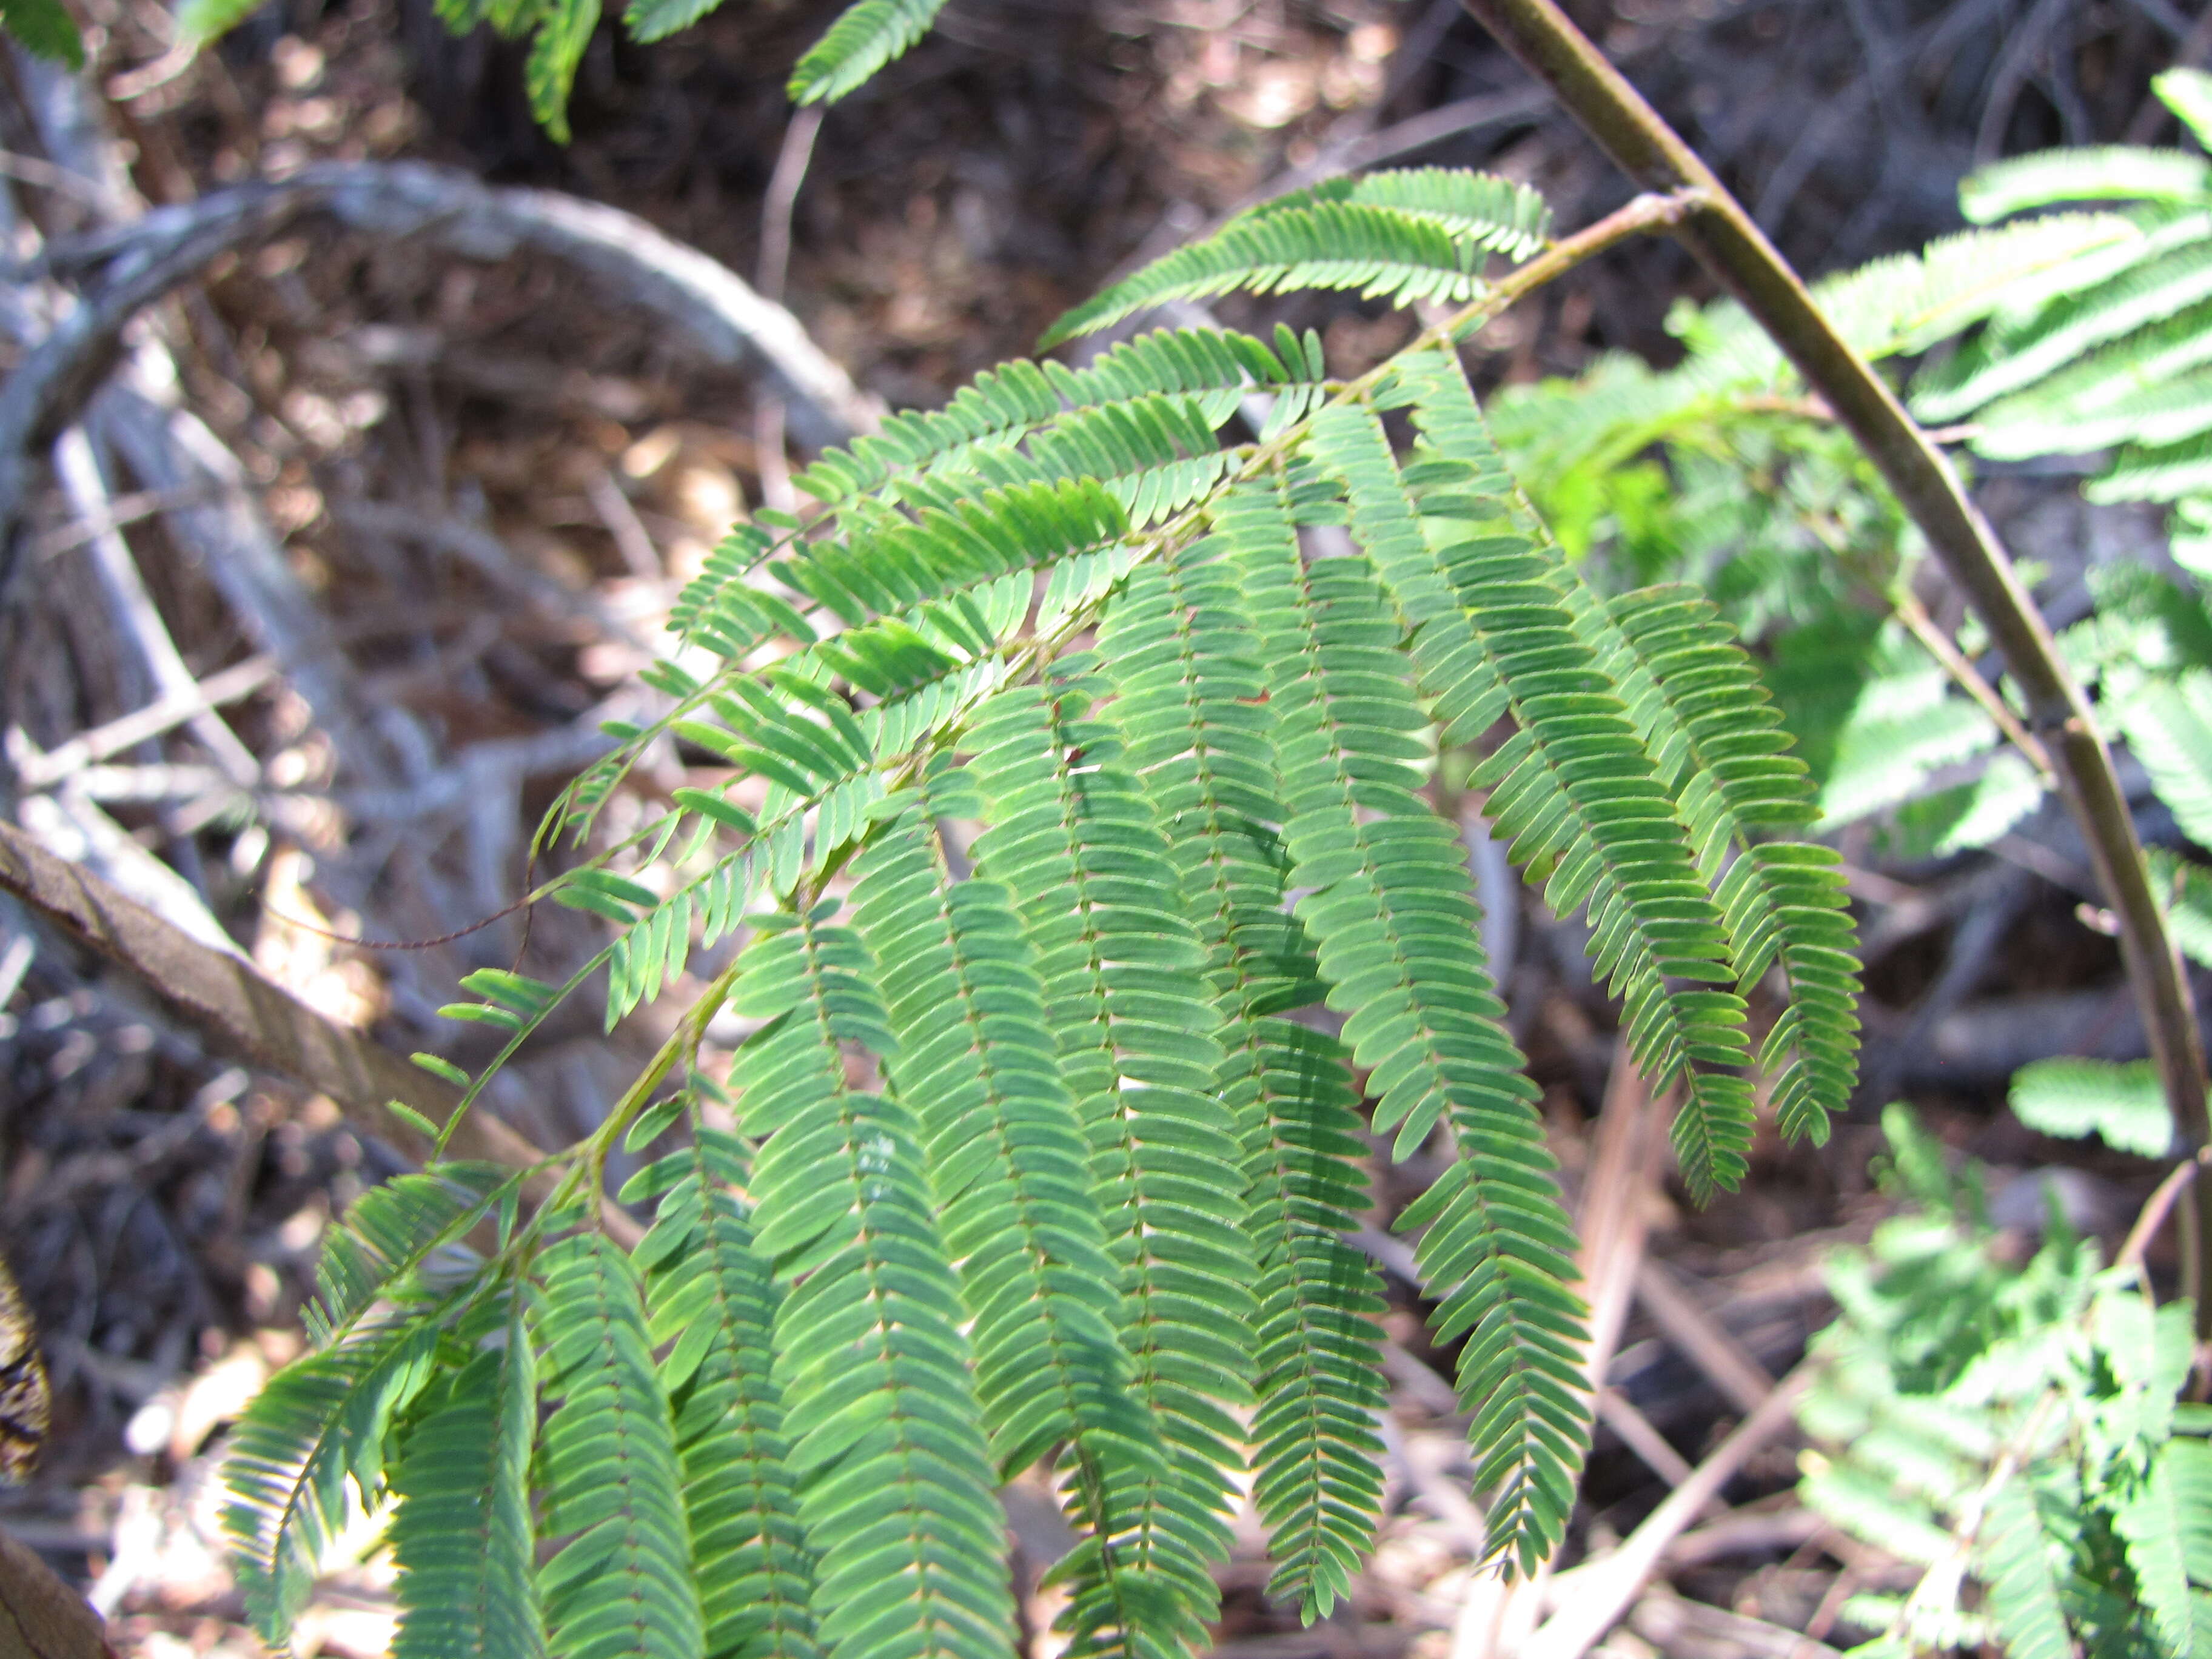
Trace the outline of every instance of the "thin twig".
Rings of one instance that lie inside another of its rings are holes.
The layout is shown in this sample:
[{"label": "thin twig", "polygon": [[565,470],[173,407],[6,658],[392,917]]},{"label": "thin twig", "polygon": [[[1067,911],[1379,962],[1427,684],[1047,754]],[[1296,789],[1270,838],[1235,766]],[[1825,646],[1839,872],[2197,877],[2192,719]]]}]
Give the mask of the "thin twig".
[{"label": "thin twig", "polygon": [[[2127,801],[2083,692],[2060,658],[2052,635],[2002,547],[1942,453],[1913,422],[1893,391],[1820,312],[1800,279],[1706,165],[1550,0],[1462,0],[1462,4],[1536,76],[1629,176],[1645,190],[1696,188],[1704,193],[1697,211],[1676,226],[1675,235],[1755,318],[1860,444],[1987,628],[2024,698],[2028,727],[2045,744],[2118,921],[2124,958],[2179,1135],[2192,1150],[2210,1141],[2204,1047],[2179,957],[2153,891]],[[2212,1281],[2212,1182],[2197,1183],[2185,1252],[2185,1285],[2196,1305],[2200,1335],[2212,1333],[2212,1299],[2198,1292]]]},{"label": "thin twig", "polygon": [[631,574],[644,580],[658,581],[665,576],[659,554],[634,508],[609,470],[602,468],[587,481],[586,488],[588,501],[615,543]]},{"label": "thin twig", "polygon": [[2203,1154],[2179,1164],[2166,1175],[2145,1203],[2116,1258],[2115,1266],[2124,1269],[2141,1267],[2148,1248],[2184,1189],[2199,1175]]},{"label": "thin twig", "polygon": [[1793,1425],[1796,1408],[1813,1378],[1814,1364],[1802,1363],[1611,1554],[1559,1576],[1553,1584],[1560,1608],[1520,1647],[1518,1659],[1579,1659],[1619,1619],[1635,1599],[1671,1544],[1753,1455]]},{"label": "thin twig", "polygon": [[107,512],[95,519],[65,524],[38,538],[32,544],[32,553],[41,561],[58,556],[100,536],[178,508],[198,504],[212,497],[206,495],[141,490],[112,497]]},{"label": "thin twig", "polygon": [[25,790],[44,790],[72,774],[167,732],[199,714],[247,696],[276,676],[279,667],[274,658],[261,653],[198,681],[189,693],[165,694],[144,707],[65,741],[53,749],[29,757],[18,769],[18,785]]},{"label": "thin twig", "polygon": [[1645,1261],[1640,1265],[1635,1280],[1636,1296],[1670,1342],[1689,1358],[1738,1411],[1756,1411],[1775,1387],[1772,1377],[1730,1333],[1656,1262]]},{"label": "thin twig", "polygon": [[780,304],[784,299],[791,249],[793,210],[827,106],[820,103],[802,106],[790,120],[763,199],[762,234],[755,285],[763,297]]},{"label": "thin twig", "polygon": [[1888,597],[1896,617],[1966,693],[1982,708],[2013,745],[2032,763],[2047,783],[2053,776],[2049,756],[2041,742],[2027,731],[1996,690],[1985,680],[1911,592],[1900,587]]},{"label": "thin twig", "polygon": [[[817,104],[801,107],[790,120],[763,200],[760,251],[756,270],[756,286],[765,298],[781,305],[787,288],[794,208],[827,106]],[[754,437],[757,473],[765,503],[780,512],[794,513],[799,504],[786,453],[787,415],[782,397],[769,390],[757,395],[754,410]]]},{"label": "thin twig", "polygon": [[[86,544],[118,625],[137,648],[161,702],[196,702],[198,687],[170,635],[119,531],[109,528],[92,537]],[[109,501],[106,487],[83,428],[71,427],[55,445],[54,462],[64,489],[76,511],[88,522],[106,516]],[[229,781],[244,787],[259,780],[259,762],[209,704],[192,708],[185,721]]]}]

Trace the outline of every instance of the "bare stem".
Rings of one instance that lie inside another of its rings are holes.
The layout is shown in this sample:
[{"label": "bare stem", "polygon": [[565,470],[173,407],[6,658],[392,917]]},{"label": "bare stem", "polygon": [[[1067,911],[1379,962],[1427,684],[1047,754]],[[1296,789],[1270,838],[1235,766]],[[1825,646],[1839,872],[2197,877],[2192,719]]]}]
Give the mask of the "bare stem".
[{"label": "bare stem", "polygon": [[[2057,783],[2083,832],[2098,878],[2118,921],[2124,960],[2177,1130],[2191,1154],[2208,1143],[2206,1058],[2180,962],[2155,900],[2127,803],[2084,695],[2058,657],[2051,635],[1997,540],[1939,449],[1910,417],[1892,390],[1820,313],[1800,279],[1705,164],[1550,0],[1461,0],[1465,9],[1513,52],[1628,175],[1646,191],[1698,191],[1703,199],[1674,229],[1678,239],[1756,319],[1866,453],[1984,623],[2024,698],[2027,727],[2045,746]],[[2212,1334],[2212,1310],[2202,1291],[2212,1279],[2212,1182],[2196,1182],[2185,1212],[2185,1269],[2200,1335]]]},{"label": "bare stem", "polygon": [[2016,715],[1936,622],[1916,596],[1901,586],[1889,596],[1893,611],[1899,620],[1967,696],[1982,707],[2009,742],[2032,763],[2047,783],[2053,778],[2050,759],[2040,741],[2023,726]]}]

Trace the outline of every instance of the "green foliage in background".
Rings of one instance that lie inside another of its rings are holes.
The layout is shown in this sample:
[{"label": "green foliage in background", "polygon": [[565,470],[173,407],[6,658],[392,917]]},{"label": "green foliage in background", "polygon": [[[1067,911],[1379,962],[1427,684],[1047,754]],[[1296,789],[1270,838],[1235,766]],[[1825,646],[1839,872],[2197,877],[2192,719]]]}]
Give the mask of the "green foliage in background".
[{"label": "green foliage in background", "polygon": [[[532,112],[550,136],[565,144],[570,137],[567,108],[579,65],[603,15],[602,0],[436,0],[437,16],[457,35],[488,27],[506,38],[531,41],[525,80]],[[836,101],[855,90],[923,38],[946,0],[855,0],[795,66],[788,86],[791,97],[799,102]],[[630,0],[621,19],[630,38],[642,43],[658,41],[691,26],[720,7],[725,0]],[[70,44],[72,63],[82,55],[59,0],[0,0],[0,21],[35,49],[58,55],[56,21]],[[266,0],[179,0],[176,18],[181,38],[204,45],[229,32],[261,8]]]},{"label": "green foliage in background", "polygon": [[[436,0],[437,16],[457,35],[487,26],[506,38],[531,41],[525,82],[533,114],[551,137],[568,142],[568,104],[583,54],[603,17],[602,0]],[[855,0],[795,67],[788,86],[791,97],[801,103],[836,100],[848,95],[925,36],[946,0]],[[62,0],[0,0],[0,29],[40,55],[77,67],[84,61],[82,38]],[[631,39],[654,42],[689,27],[720,7],[725,0],[630,0],[621,19]],[[180,40],[203,46],[226,34],[264,7],[267,0],[178,0],[175,21]]]},{"label": "green foliage in background", "polygon": [[82,66],[84,58],[82,37],[62,0],[0,0],[0,28],[35,54],[76,68]]},{"label": "green foliage in background", "polygon": [[[1000,1483],[1044,1468],[1080,1541],[1056,1569],[1072,1653],[1170,1657],[1205,1649],[1237,1491],[1249,1480],[1278,1565],[1272,1593],[1316,1618],[1343,1595],[1378,1519],[1381,1283],[1346,1235],[1367,1212],[1366,1158],[1426,1156],[1442,1172],[1401,1217],[1457,1371],[1495,1557],[1527,1571],[1561,1540],[1588,1433],[1572,1249],[1530,1082],[1485,964],[1462,829],[1428,794],[1441,744],[1471,748],[1490,825],[1557,914],[1586,913],[1635,1064],[1680,1098],[1674,1141],[1685,1181],[1702,1198],[1742,1178],[1759,1072],[1785,1128],[1818,1139],[1855,1082],[1856,970],[1834,854],[1801,838],[1817,808],[1753,665],[1710,603],[1679,586],[1599,595],[1543,532],[1492,447],[1454,343],[1485,315],[1483,258],[1541,246],[1542,204],[1500,181],[1416,171],[1252,216],[1103,303],[1139,303],[1201,270],[1209,289],[1357,285],[1473,295],[1469,311],[1353,381],[1331,379],[1314,335],[1152,332],[1077,368],[1016,362],[800,474],[814,514],[739,526],[675,607],[684,652],[648,672],[669,710],[571,787],[547,825],[588,854],[541,895],[607,919],[611,942],[567,988],[483,971],[449,1012],[524,1037],[602,968],[610,1019],[672,994],[676,1033],[599,1133],[552,1160],[553,1201],[526,1212],[514,1176],[444,1163],[365,1196],[328,1248],[312,1355],[271,1383],[238,1434],[229,1520],[261,1627],[280,1637],[327,1542],[357,1510],[393,1500],[402,1659],[426,1654],[1006,1656],[1014,1630]],[[607,808],[641,755],[673,741],[707,772],[623,834]],[[1358,223],[1358,258],[1303,266],[1267,235],[1304,216],[1315,234]],[[726,1078],[701,1069],[699,1042],[718,1016],[748,1030]],[[1756,1044],[1745,995],[1764,981],[1792,998]],[[627,1252],[599,1222],[606,1197],[651,1218]],[[614,1195],[611,1158],[658,1150]]]},{"label": "green foliage in background", "polygon": [[2018,1242],[1990,1228],[1975,1170],[1954,1173],[1942,1148],[1898,1106],[1883,1121],[1892,1152],[1881,1177],[1909,1211],[1881,1224],[1866,1250],[1843,1253],[1829,1270],[1839,1317],[1814,1343],[1817,1382],[1800,1415],[1818,1449],[1804,1455],[1803,1500],[1841,1531],[1920,1571],[1905,1592],[1862,1591],[1843,1607],[1844,1624],[1878,1635],[1854,1654],[1875,1659],[1995,1646],[2014,1659],[2063,1659],[2072,1653],[2194,1659],[2212,1652],[2212,1409],[2176,1401],[2188,1375],[2192,1341],[2187,1304],[2152,1305],[2136,1263],[2105,1268],[2051,1203],[2045,1239],[2022,1263]]}]

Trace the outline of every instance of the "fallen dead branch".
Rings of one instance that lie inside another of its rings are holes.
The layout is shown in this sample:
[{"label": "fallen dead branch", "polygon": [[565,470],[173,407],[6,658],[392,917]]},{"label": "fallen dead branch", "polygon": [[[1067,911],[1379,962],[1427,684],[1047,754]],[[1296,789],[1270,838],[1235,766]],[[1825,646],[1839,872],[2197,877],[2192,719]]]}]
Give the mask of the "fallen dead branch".
[{"label": "fallen dead branch", "polygon": [[550,191],[492,187],[457,171],[416,162],[314,164],[286,180],[240,185],[50,247],[41,273],[88,283],[85,296],[27,356],[0,389],[0,526],[20,514],[27,456],[75,418],[108,373],[131,319],[223,255],[270,240],[311,216],[332,216],[350,228],[389,237],[425,236],[461,258],[495,261],[526,248],[559,258],[599,281],[617,300],[657,314],[706,362],[730,366],[757,361],[776,380],[800,441],[817,446],[842,441],[876,425],[879,410],[811,340],[796,318],[711,257],[667,237],[635,215]]},{"label": "fallen dead branch", "polygon": [[[459,1097],[450,1087],[313,1009],[241,959],[206,946],[88,872],[53,855],[22,831],[0,823],[0,887],[141,980],[172,1010],[250,1060],[329,1096],[355,1123],[414,1158],[429,1150],[422,1134],[387,1105],[396,1099],[438,1124],[452,1115]],[[453,1133],[454,1152],[520,1168],[535,1164],[543,1155],[520,1135],[483,1113],[471,1112]]]}]

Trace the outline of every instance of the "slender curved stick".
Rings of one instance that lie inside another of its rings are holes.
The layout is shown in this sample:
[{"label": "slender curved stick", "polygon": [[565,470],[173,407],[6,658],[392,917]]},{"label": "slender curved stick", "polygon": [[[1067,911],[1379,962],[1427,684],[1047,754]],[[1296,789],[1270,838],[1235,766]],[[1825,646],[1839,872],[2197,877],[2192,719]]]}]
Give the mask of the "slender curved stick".
[{"label": "slender curved stick", "polygon": [[[1988,629],[2026,702],[2028,729],[2042,741],[2118,920],[2125,967],[2179,1135],[2191,1152],[2209,1140],[2205,1054],[2182,967],[2155,898],[2126,800],[2083,692],[2059,659],[2052,636],[1990,528],[1966,495],[1955,471],[1887,385],[1817,309],[1803,283],[1706,165],[1550,0],[1461,0],[1467,9],[1554,93],[1565,108],[1636,183],[1646,191],[1697,190],[1704,199],[1674,227],[1674,235],[1751,313],[1857,441]],[[2185,1218],[2185,1288],[2195,1302],[2199,1335],[2212,1334],[2212,1301],[2201,1292],[2212,1280],[2212,1182],[2197,1182]]]},{"label": "slender curved stick", "polygon": [[[2177,1164],[2161,1182],[2145,1203],[2115,1260],[2115,1266],[2123,1268],[2141,1268],[2150,1244],[2185,1188],[2199,1176],[2203,1154]],[[2148,1294],[2148,1281],[2144,1291]]]},{"label": "slender curved stick", "polygon": [[1667,1550],[1753,1455],[1793,1426],[1796,1409],[1813,1379],[1818,1361],[1802,1362],[1613,1552],[1558,1577],[1553,1585],[1557,1611],[1520,1646],[1517,1659],[1580,1659],[1625,1613],[1659,1565]]}]

